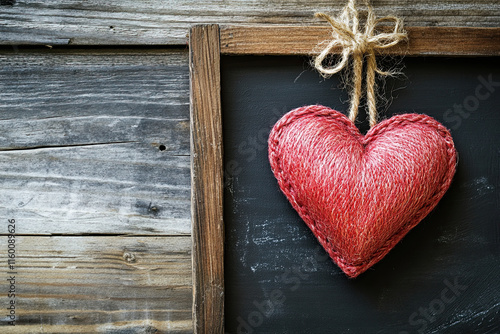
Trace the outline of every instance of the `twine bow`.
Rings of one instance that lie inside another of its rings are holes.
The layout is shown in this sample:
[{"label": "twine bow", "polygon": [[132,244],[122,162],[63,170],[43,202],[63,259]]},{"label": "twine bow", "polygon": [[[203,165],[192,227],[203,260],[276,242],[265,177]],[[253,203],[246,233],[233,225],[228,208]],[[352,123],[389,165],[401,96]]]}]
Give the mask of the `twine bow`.
[{"label": "twine bow", "polygon": [[[353,90],[350,94],[351,100],[349,115],[350,120],[354,122],[357,116],[362,90],[363,59],[365,55],[367,63],[366,76],[366,90],[370,127],[374,126],[377,122],[375,87],[375,73],[386,76],[395,74],[390,71],[383,71],[378,68],[376,61],[375,52],[393,46],[408,37],[403,28],[402,19],[392,16],[376,19],[371,6],[367,3],[368,11],[363,33],[360,29],[358,11],[354,0],[349,0],[339,18],[335,18],[323,13],[315,13],[316,17],[327,20],[333,28],[332,34],[333,38],[321,53],[314,59],[314,66],[323,76],[328,77],[342,70],[349,62],[350,55],[353,55]],[[340,59],[334,66],[324,68],[323,62],[330,52],[340,47],[342,49]],[[383,22],[395,24],[392,32],[375,34],[376,26]]]}]

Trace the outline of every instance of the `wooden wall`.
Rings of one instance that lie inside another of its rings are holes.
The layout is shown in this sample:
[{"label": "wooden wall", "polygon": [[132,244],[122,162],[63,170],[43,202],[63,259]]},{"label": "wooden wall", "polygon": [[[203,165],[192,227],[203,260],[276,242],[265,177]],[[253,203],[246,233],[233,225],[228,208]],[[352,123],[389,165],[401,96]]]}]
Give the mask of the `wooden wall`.
[{"label": "wooden wall", "polygon": [[[7,328],[9,333],[189,333],[193,331],[191,309],[192,300],[191,259],[189,118],[189,79],[187,43],[188,26],[196,23],[247,24],[321,24],[311,16],[317,10],[332,12],[341,8],[343,1],[297,1],[202,0],[142,1],[118,0],[76,2],[66,1],[30,1],[0,0],[0,220],[0,258],[7,259],[7,219],[16,219],[16,326]],[[500,26],[500,3],[495,0],[405,0],[401,1],[373,0],[377,13],[402,15],[408,25],[441,26]],[[6,283],[0,286],[0,309],[7,310]],[[0,270],[0,282],[7,279],[9,270],[6,265]],[[2,311],[0,326],[8,326],[7,311]]]},{"label": "wooden wall", "polygon": [[[41,0],[35,1],[1,0],[0,21],[0,44],[100,45],[109,45],[126,44],[139,45],[164,44],[177,45],[186,43],[188,26],[198,23],[239,24],[283,24],[294,25],[309,24],[318,22],[312,15],[317,11],[335,12],[344,6],[347,1],[331,0],[195,0],[159,0],[137,1],[130,0],[84,1]],[[497,0],[371,0],[378,14],[394,14],[404,17],[407,25],[442,26],[499,26],[500,4]]]}]

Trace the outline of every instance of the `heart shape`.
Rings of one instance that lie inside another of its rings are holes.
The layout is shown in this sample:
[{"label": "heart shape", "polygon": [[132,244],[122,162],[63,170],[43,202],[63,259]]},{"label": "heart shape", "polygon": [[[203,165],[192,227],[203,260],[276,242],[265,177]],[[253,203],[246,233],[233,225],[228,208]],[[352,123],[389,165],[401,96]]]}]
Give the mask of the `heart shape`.
[{"label": "heart shape", "polygon": [[457,159],[452,137],[445,127],[429,116],[417,114],[397,115],[374,126],[363,136],[352,122],[342,113],[320,105],[313,105],[292,110],[281,118],[274,126],[269,137],[269,158],[272,170],[284,194],[330,256],[346,275],[353,278],[364,272],[380,260],[415,226],[434,208],[450,186],[455,171]]}]

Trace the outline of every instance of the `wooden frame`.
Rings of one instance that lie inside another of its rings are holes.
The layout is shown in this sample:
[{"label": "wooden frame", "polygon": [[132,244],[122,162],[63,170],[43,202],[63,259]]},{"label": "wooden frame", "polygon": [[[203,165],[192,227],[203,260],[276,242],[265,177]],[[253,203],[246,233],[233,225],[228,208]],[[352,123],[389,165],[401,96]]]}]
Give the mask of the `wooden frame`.
[{"label": "wooden frame", "polygon": [[[195,333],[224,333],[224,234],[223,211],[223,174],[222,121],[220,87],[220,55],[307,55],[320,41],[327,40],[330,36],[330,29],[326,27],[310,27],[260,26],[246,27],[210,25],[199,25],[191,28],[190,32],[191,128],[191,163],[193,259],[193,317]],[[417,56],[500,56],[500,28],[428,27],[408,27],[409,43],[385,50],[389,54]]]}]

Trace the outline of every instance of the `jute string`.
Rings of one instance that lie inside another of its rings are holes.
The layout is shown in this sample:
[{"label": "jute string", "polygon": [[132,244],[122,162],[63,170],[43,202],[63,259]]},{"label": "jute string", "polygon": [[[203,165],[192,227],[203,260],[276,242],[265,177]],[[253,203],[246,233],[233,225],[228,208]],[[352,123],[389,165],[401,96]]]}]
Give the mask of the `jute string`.
[{"label": "jute string", "polygon": [[[370,127],[374,126],[377,122],[376,98],[375,89],[375,77],[376,73],[384,76],[393,75],[394,71],[382,71],[378,66],[376,60],[376,52],[393,46],[406,39],[407,35],[403,28],[402,20],[394,16],[388,16],[377,19],[374,14],[371,6],[366,2],[368,10],[364,30],[360,26],[360,22],[355,0],[349,0],[339,18],[335,18],[323,13],[316,13],[315,16],[327,20],[333,29],[332,34],[333,38],[318,56],[314,60],[314,66],[323,76],[328,77],[339,72],[347,66],[352,55],[353,88],[350,94],[350,103],[349,118],[353,123],[357,118],[360,101],[362,96],[363,64],[366,56],[366,95]],[[330,67],[324,67],[323,62],[331,52],[339,48],[342,48],[340,59],[336,64]],[[393,23],[394,27],[392,32],[375,34],[375,30],[380,23]]]}]

